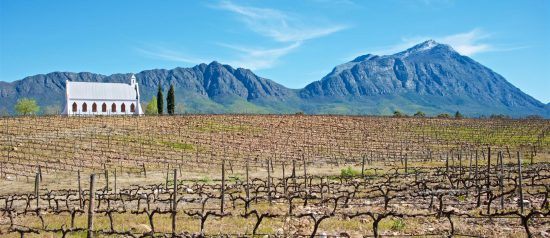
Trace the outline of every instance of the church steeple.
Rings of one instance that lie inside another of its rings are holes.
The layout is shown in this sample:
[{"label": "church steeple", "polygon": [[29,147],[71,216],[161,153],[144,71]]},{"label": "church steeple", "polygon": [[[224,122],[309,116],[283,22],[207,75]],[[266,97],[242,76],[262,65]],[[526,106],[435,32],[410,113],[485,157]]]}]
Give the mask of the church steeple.
[{"label": "church steeple", "polygon": [[132,86],[136,84],[136,78],[134,74],[131,75],[130,85],[132,85]]}]

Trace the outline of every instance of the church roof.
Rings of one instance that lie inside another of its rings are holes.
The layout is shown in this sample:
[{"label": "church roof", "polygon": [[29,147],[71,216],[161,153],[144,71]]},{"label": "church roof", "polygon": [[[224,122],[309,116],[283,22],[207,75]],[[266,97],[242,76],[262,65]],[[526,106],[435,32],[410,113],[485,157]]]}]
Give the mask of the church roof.
[{"label": "church roof", "polygon": [[67,88],[67,95],[69,99],[75,99],[98,100],[137,100],[137,93],[134,85],[127,84],[123,83],[108,83],[86,82],[73,82],[67,81],[66,90]]}]

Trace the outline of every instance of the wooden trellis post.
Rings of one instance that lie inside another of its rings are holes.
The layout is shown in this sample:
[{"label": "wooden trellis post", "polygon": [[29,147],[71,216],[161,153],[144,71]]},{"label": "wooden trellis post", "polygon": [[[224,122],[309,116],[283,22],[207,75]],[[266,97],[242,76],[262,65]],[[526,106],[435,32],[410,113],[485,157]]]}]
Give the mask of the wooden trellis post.
[{"label": "wooden trellis post", "polygon": [[477,187],[478,184],[478,180],[479,182],[478,177],[478,150],[476,150],[475,153],[475,164],[474,179]]},{"label": "wooden trellis post", "polygon": [[270,160],[268,160],[267,163],[267,171],[268,175],[267,182],[268,192],[267,190],[268,200],[271,206],[272,202],[271,197],[271,173],[270,164]]},{"label": "wooden trellis post", "polygon": [[283,185],[284,193],[286,196],[287,192],[287,182],[285,176],[285,163],[283,160],[282,167],[282,173]]},{"label": "wooden trellis post", "polygon": [[142,165],[144,176],[146,179],[147,175],[146,168],[144,162]]},{"label": "wooden trellis post", "polygon": [[172,236],[174,237],[176,233],[176,223],[177,205],[178,201],[177,195],[178,187],[177,189],[178,184],[177,181],[177,171],[175,168],[174,170],[173,178],[174,182],[173,186],[174,192],[173,191],[172,210]]},{"label": "wooden trellis post", "polygon": [[405,154],[404,163],[405,169],[405,173],[408,174],[408,156],[406,152]]},{"label": "wooden trellis post", "polygon": [[41,183],[43,178],[42,175],[41,165],[38,165],[38,172],[40,181]]},{"label": "wooden trellis post", "polygon": [[221,203],[220,210],[223,215],[224,211],[224,203],[225,185],[225,159],[223,159],[222,162],[222,178],[221,191],[220,200],[221,198]]},{"label": "wooden trellis post", "polygon": [[[499,153],[500,165],[499,181],[500,193],[502,194],[504,190],[504,178],[503,161],[503,156],[502,152]],[[500,199],[501,209],[504,209],[504,196],[501,196]]]},{"label": "wooden trellis post", "polygon": [[107,193],[109,190],[109,176],[108,171],[106,168],[104,172],[105,176],[105,183],[106,181],[105,189]]},{"label": "wooden trellis post", "polygon": [[246,196],[247,202],[250,198],[249,183],[249,162],[247,158],[246,165]]},{"label": "wooden trellis post", "polygon": [[304,189],[308,188],[307,187],[307,176],[306,163],[305,158],[302,154],[303,161],[303,165],[304,179]]},{"label": "wooden trellis post", "polygon": [[39,209],[40,196],[39,192],[40,188],[40,174],[38,173],[36,173],[35,180],[35,188],[36,204],[36,208]]},{"label": "wooden trellis post", "polygon": [[449,169],[449,167],[448,154],[446,155],[445,166],[445,174],[447,174]]},{"label": "wooden trellis post", "polygon": [[114,189],[115,199],[117,196],[117,170],[115,166],[114,173]]},{"label": "wooden trellis post", "polygon": [[488,147],[487,167],[486,180],[487,198],[488,201],[490,196],[488,191],[490,191],[490,175],[491,157],[491,149],[492,148]]},{"label": "wooden trellis post", "polygon": [[95,174],[91,174],[90,177],[89,201],[88,208],[88,217],[87,232],[87,236],[88,238],[92,238],[93,237],[93,233],[94,221],[93,222],[94,211],[95,201],[94,203],[95,197],[95,190],[94,186],[95,180]]},{"label": "wooden trellis post", "polygon": [[165,191],[166,190],[168,189],[169,173],[170,168],[169,163],[166,171],[165,187]]},{"label": "wooden trellis post", "polygon": [[361,172],[361,176],[364,177],[365,163],[365,155],[363,155],[362,158],[362,165]]},{"label": "wooden trellis post", "polygon": [[78,183],[78,192],[79,202],[79,206],[82,210],[83,206],[82,195],[81,180],[81,177],[80,170],[77,171]]},{"label": "wooden trellis post", "polygon": [[520,213],[523,214],[524,210],[523,198],[522,183],[522,167],[520,155],[519,151],[517,151],[518,167],[518,181],[519,199]]}]

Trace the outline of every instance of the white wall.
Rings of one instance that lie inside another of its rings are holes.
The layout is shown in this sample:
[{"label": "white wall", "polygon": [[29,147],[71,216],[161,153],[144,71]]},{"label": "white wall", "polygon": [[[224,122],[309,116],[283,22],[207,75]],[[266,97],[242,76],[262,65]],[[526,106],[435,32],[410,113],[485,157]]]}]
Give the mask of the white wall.
[{"label": "white wall", "polygon": [[[67,107],[68,111],[67,115],[139,115],[141,111],[139,101],[135,100],[108,100],[104,101],[84,100],[75,100],[69,99],[67,102]],[[92,107],[93,103],[97,103],[97,112],[92,112]],[[76,102],[77,106],[77,112],[73,112],[72,104]],[[82,111],[82,106],[85,102],[87,105],[87,111],[85,112]],[[121,113],[121,106],[123,102],[126,107],[126,111]],[[102,111],[102,106],[104,102],[107,106],[107,111],[105,112]],[[111,107],[114,102],[116,105],[116,112],[112,112]],[[135,106],[135,112],[130,111],[132,102]]]}]

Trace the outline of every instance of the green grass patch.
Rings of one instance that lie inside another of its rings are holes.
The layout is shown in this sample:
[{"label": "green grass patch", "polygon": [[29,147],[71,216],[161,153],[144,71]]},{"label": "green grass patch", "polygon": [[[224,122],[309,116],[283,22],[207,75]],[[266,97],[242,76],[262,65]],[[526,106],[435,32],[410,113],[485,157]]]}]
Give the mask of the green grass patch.
[{"label": "green grass patch", "polygon": [[174,149],[187,150],[194,150],[194,146],[191,144],[177,142],[171,141],[158,141],[158,143],[163,145]]},{"label": "green grass patch", "polygon": [[341,170],[340,176],[346,178],[352,178],[361,176],[361,171],[355,170],[350,166],[349,166],[346,168]]},{"label": "green grass patch", "polygon": [[231,175],[233,176],[229,176],[229,182],[232,183],[239,181],[242,181],[242,179],[240,175]]},{"label": "green grass patch", "polygon": [[212,183],[213,180],[209,177],[208,176],[204,176],[200,178],[195,181],[198,182],[208,184]]},{"label": "green grass patch", "polygon": [[195,128],[197,130],[202,132],[206,132],[210,133],[215,132],[238,132],[257,133],[263,131],[263,129],[262,128],[254,127],[246,125],[229,125],[220,123],[213,121],[207,121],[201,125],[200,126]]},{"label": "green grass patch", "polygon": [[412,132],[420,135],[424,135],[435,139],[452,142],[461,141],[471,143],[497,145],[503,146],[508,145],[514,146],[540,143],[545,144],[550,143],[550,136],[540,136],[543,128],[536,129],[519,124],[516,126],[503,126],[488,124],[475,124],[475,126],[468,126],[468,124],[455,123],[449,122],[451,123],[439,125],[435,124],[427,125],[418,125],[412,126]]},{"label": "green grass patch", "polygon": [[395,219],[394,219],[391,225],[390,229],[394,231],[401,231],[405,229],[406,225],[403,219],[399,218]]}]

